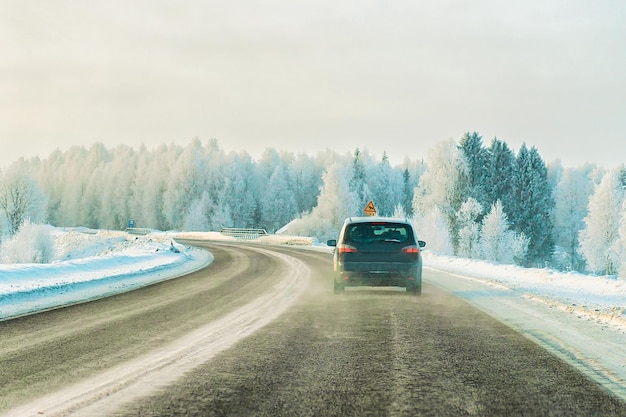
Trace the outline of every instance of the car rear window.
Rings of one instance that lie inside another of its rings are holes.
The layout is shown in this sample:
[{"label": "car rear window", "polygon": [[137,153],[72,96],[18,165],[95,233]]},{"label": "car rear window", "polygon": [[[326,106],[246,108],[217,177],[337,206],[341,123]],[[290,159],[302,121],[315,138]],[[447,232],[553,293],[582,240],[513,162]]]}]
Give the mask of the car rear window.
[{"label": "car rear window", "polygon": [[359,223],[348,225],[346,232],[346,240],[353,242],[360,243],[387,242],[406,242],[410,237],[410,226],[404,224],[380,222],[373,222],[371,223]]}]

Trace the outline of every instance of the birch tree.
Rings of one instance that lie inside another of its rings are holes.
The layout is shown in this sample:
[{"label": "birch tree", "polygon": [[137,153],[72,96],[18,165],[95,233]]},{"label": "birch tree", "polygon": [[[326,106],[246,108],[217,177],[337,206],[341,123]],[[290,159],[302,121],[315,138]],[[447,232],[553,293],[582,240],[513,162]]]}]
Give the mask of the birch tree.
[{"label": "birch tree", "polygon": [[522,233],[516,233],[510,229],[507,216],[503,209],[502,203],[498,200],[493,204],[489,213],[484,217],[480,237],[480,243],[482,256],[486,260],[505,264],[514,263],[521,264],[525,258],[530,240]]},{"label": "birch tree", "polygon": [[34,223],[42,222],[46,220],[46,205],[47,201],[46,197],[42,192],[37,183],[31,176],[24,161],[20,160],[9,168],[5,173],[0,176],[0,210],[6,219],[9,236],[14,236],[27,219]]},{"label": "birch tree", "polygon": [[323,241],[337,238],[340,228],[347,217],[354,216],[358,214],[358,199],[356,195],[350,188],[349,184],[351,176],[350,170],[345,168],[345,164],[335,163],[323,174],[323,184],[321,188],[316,207],[296,221],[289,230],[289,233],[319,237]]},{"label": "birch tree", "polygon": [[619,256],[614,249],[619,236],[620,221],[622,213],[622,205],[624,197],[624,188],[620,178],[623,167],[605,174],[600,184],[596,186],[593,195],[589,198],[588,213],[584,220],[585,225],[579,236],[580,244],[580,253],[584,256],[589,271],[609,275],[616,274],[616,268],[620,265]]},{"label": "birch tree", "polygon": [[455,251],[458,245],[458,229],[457,212],[468,196],[467,177],[467,165],[464,156],[452,139],[438,143],[429,153],[426,171],[422,176],[415,193],[413,211],[418,215],[425,216],[436,207],[442,215],[448,225],[449,236]]},{"label": "birch tree", "polygon": [[463,204],[457,214],[459,226],[459,234],[458,255],[472,259],[478,257],[480,252],[479,247],[480,227],[478,220],[483,213],[483,209],[480,203],[470,196]]},{"label": "birch tree", "polygon": [[554,225],[553,236],[558,249],[557,254],[558,258],[557,262],[562,269],[583,271],[585,262],[579,252],[579,234],[585,225],[584,220],[587,214],[589,199],[594,189],[594,184],[591,177],[591,173],[594,167],[590,165],[578,168],[568,168],[564,169],[556,186],[554,193],[555,206],[552,214]]}]

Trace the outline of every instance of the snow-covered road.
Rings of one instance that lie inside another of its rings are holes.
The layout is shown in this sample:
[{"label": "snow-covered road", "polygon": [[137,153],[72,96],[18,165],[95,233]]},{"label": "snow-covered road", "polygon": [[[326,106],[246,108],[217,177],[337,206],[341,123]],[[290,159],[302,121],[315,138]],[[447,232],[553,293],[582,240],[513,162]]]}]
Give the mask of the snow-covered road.
[{"label": "snow-covered road", "polygon": [[34,416],[44,414],[52,416],[105,416],[114,415],[121,406],[165,387],[196,367],[271,322],[280,315],[296,300],[307,287],[310,271],[302,261],[287,255],[261,247],[255,247],[252,251],[272,258],[277,265],[284,265],[284,272],[276,282],[264,292],[255,294],[253,300],[214,321],[209,322],[171,343],[166,344],[140,357],[110,368],[89,378],[9,410],[7,416]]},{"label": "snow-covered road", "polygon": [[621,325],[613,326],[606,322],[602,314],[585,316],[577,314],[575,310],[569,310],[560,302],[537,295],[533,295],[491,282],[433,269],[427,271],[431,283],[461,298],[512,328],[523,334],[573,366],[593,380],[626,401],[626,333]]},{"label": "snow-covered road", "polygon": [[[560,273],[546,269],[530,269],[450,257],[441,257],[424,251],[425,281],[441,287],[463,298],[512,327],[526,334],[556,354],[567,360],[626,400],[626,339],[626,281],[606,277],[595,277],[572,273]],[[0,265],[0,320],[62,305],[77,303],[146,285],[193,271],[211,262],[212,256],[205,251],[174,244],[175,233],[155,233],[145,236],[128,235],[122,232],[59,230],[55,233],[58,261],[45,265],[23,264]],[[323,246],[312,246],[312,239],[298,239],[297,244],[317,250],[331,251]],[[226,239],[216,232],[183,236],[194,238]],[[263,242],[270,244],[286,243],[284,237],[268,237]],[[437,271],[453,272],[443,275]]]}]

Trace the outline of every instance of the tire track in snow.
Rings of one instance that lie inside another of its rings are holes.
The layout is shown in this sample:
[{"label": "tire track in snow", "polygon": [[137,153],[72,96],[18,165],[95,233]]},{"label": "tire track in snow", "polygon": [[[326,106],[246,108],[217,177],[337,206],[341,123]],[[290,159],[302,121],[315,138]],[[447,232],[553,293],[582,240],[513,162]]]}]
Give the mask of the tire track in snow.
[{"label": "tire track in snow", "polygon": [[164,348],[155,351],[139,359],[123,364],[92,378],[9,411],[5,416],[107,416],[112,414],[121,406],[165,387],[190,370],[210,359],[220,352],[232,346],[238,341],[269,323],[285,311],[301,294],[307,286],[310,274],[309,268],[301,261],[288,255],[260,248],[247,248],[276,258],[287,266],[287,272],[279,283],[247,305],[193,332]]}]

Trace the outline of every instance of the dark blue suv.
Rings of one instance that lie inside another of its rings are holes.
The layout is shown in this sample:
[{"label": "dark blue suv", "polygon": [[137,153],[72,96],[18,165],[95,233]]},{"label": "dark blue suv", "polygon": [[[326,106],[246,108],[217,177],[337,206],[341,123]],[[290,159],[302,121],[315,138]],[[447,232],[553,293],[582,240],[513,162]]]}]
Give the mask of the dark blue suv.
[{"label": "dark blue suv", "polygon": [[422,261],[421,250],[426,245],[424,241],[417,240],[411,223],[405,220],[379,217],[360,217],[346,219],[340,233],[338,240],[328,240],[328,246],[335,246],[333,262],[334,266],[334,292],[342,292],[348,286],[396,286],[406,288],[407,292],[418,295],[422,290]]}]

